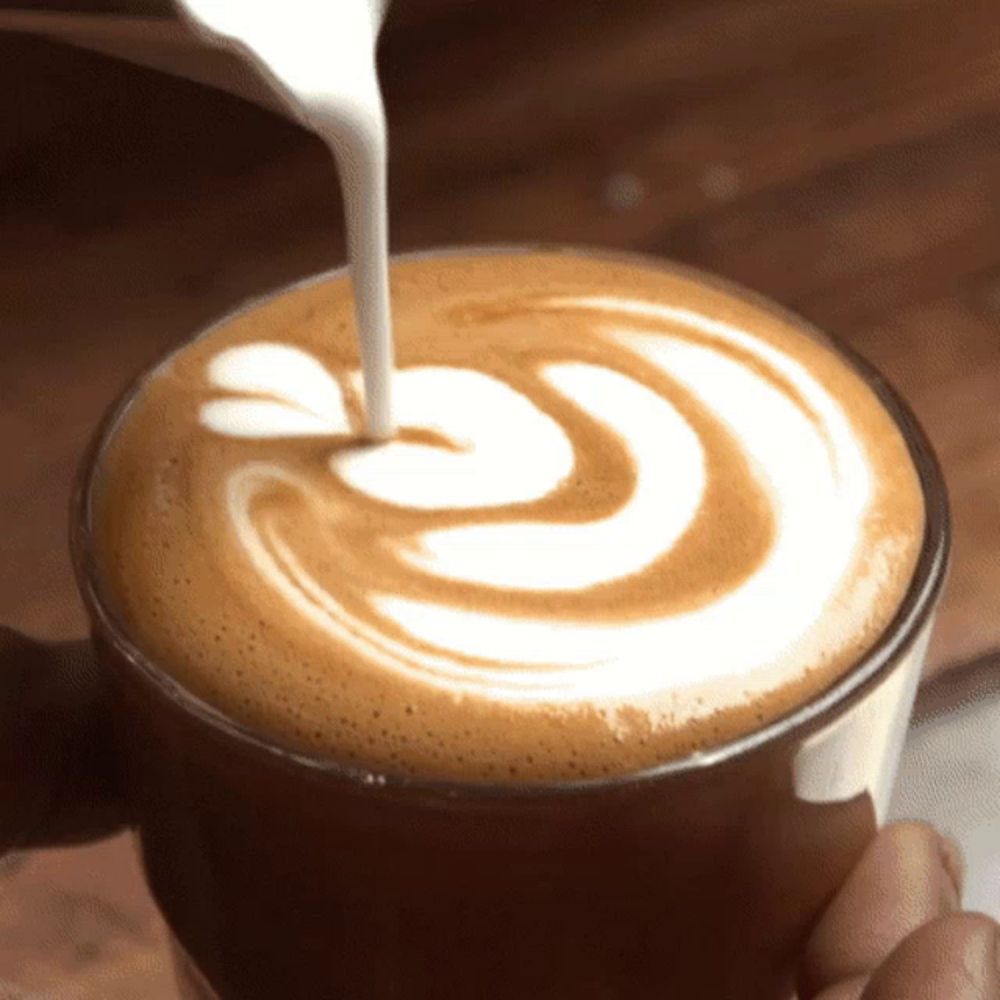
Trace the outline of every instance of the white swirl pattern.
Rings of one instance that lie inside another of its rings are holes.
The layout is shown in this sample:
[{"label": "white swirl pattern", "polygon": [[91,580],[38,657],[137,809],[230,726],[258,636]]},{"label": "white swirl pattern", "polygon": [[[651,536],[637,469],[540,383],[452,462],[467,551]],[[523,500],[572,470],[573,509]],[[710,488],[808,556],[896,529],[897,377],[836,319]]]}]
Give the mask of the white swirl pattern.
[{"label": "white swirl pattern", "polygon": [[[865,453],[840,405],[806,368],[777,349],[734,326],[691,311],[638,301],[575,297],[549,300],[543,307],[586,311],[604,335],[690,391],[734,435],[772,504],[776,533],[765,560],[743,584],[696,609],[660,618],[607,624],[505,615],[375,591],[366,595],[373,615],[363,621],[309,575],[298,555],[250,516],[255,495],[278,482],[304,492],[310,488],[274,463],[249,463],[231,475],[228,492],[232,522],[254,567],[298,611],[372,662],[455,694],[510,702],[583,703],[605,707],[640,703],[652,713],[676,711],[678,691],[737,676],[752,690],[757,674],[773,682],[801,670],[801,650],[821,644],[826,623],[843,624],[825,612],[833,602],[848,619],[860,615],[878,581],[851,576],[872,484]],[[656,392],[616,370],[582,362],[544,364],[537,376],[621,439],[636,468],[636,489],[614,515],[582,523],[542,524],[516,519],[427,531],[402,540],[385,539],[396,558],[428,577],[516,591],[583,591],[635,573],[667,555],[696,518],[705,489],[705,454],[694,430],[679,412]],[[400,427],[437,431],[454,445],[449,449],[403,441],[332,452],[329,472],[363,496],[404,510],[479,509],[526,503],[552,494],[574,470],[571,434],[520,392],[492,376],[471,369],[423,366],[398,371],[395,392]],[[314,358],[299,349],[261,341],[229,349],[213,359],[207,375],[215,387],[244,396],[213,399],[202,406],[201,422],[216,433],[241,437],[349,435],[351,429],[341,384]],[[799,400],[730,353],[734,345],[792,386]],[[640,332],[650,320],[678,334]],[[378,626],[379,618],[393,624],[396,637]],[[344,382],[355,393],[358,373]]]}]

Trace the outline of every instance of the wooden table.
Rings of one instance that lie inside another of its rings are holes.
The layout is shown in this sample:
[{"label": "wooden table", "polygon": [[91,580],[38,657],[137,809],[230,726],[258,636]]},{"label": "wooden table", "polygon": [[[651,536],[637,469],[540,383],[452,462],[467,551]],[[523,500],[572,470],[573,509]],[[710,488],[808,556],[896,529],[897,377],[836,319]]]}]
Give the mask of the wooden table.
[{"label": "wooden table", "polygon": [[[639,248],[703,266],[757,288],[849,340],[883,368],[909,397],[940,451],[955,509],[955,564],[929,668],[933,672],[1000,647],[1000,333],[1000,21],[992,4],[969,0],[633,0],[616,4],[486,0],[429,9],[425,17],[391,26],[381,52],[391,127],[393,242],[397,249],[460,242],[544,240]],[[263,111],[197,86],[36,40],[0,36],[0,426],[4,476],[0,513],[4,534],[0,619],[46,637],[78,634],[83,628],[64,545],[66,500],[77,457],[99,412],[133,371],[245,296],[343,259],[338,195],[332,166],[315,140]],[[126,841],[5,861],[0,894],[0,1000],[24,996],[81,1000],[157,1000],[172,996],[161,926],[146,895]]]}]

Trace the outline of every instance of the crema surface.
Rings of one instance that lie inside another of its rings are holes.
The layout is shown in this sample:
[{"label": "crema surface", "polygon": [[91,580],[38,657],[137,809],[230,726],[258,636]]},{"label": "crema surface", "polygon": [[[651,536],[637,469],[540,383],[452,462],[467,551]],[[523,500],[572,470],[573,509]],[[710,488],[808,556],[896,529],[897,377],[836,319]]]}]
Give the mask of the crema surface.
[{"label": "crema surface", "polygon": [[692,276],[630,261],[551,253],[493,253],[398,262],[391,271],[397,359],[393,389],[398,435],[386,443],[367,443],[350,283],[343,277],[312,282],[255,305],[179,351],[146,380],[104,454],[95,513],[100,559],[113,596],[137,644],[199,698],[284,745],[387,772],[493,781],[568,779],[630,772],[755,729],[818,694],[859,660],[891,622],[910,583],[925,528],[920,486],[903,436],[871,390],[837,353],[778,312]]}]

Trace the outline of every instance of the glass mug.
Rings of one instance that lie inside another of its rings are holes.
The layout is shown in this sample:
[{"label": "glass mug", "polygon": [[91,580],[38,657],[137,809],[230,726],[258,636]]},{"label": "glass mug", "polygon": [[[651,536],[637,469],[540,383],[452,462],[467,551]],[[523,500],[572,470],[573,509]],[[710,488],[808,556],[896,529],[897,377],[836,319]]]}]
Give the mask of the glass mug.
[{"label": "glass mug", "polygon": [[[142,385],[139,379],[104,419],[83,466],[72,510],[72,553],[99,663],[111,684],[117,758],[150,887],[171,929],[182,994],[200,1000],[384,1000],[527,1000],[557,998],[784,1000],[794,995],[794,961],[812,923],[855,864],[886,809],[947,561],[950,524],[944,483],[928,442],[907,406],[873,368],[844,352],[899,425],[920,476],[926,509],[925,536],[912,584],[894,621],[864,658],[827,690],[774,723],[710,750],[621,777],[517,786],[383,776],[289,751],[223,716],[184,690],[136,645],[108,599],[94,555],[90,513],[101,451]],[[734,293],[779,311],[739,288]]]}]

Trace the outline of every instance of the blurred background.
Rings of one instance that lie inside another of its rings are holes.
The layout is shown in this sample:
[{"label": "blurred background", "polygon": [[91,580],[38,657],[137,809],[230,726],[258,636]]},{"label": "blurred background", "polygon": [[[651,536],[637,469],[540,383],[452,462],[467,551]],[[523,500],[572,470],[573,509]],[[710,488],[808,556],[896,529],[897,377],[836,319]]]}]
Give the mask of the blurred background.
[{"label": "blurred background", "polygon": [[[392,245],[399,250],[451,243],[542,240],[640,249],[712,270],[775,298],[863,351],[907,394],[939,450],[951,488],[955,515],[955,559],[921,710],[929,719],[981,691],[994,690],[993,652],[1000,647],[1000,73],[1000,16],[986,0],[394,0],[379,52],[390,128]],[[40,37],[0,30],[0,536],[0,620],[45,638],[79,635],[85,628],[66,554],[66,506],[77,459],[101,411],[140,367],[246,297],[344,260],[339,194],[331,161],[314,138],[271,112],[220,91]],[[161,931],[125,837],[97,846],[14,857],[0,863],[0,1000],[166,1000],[174,995]],[[163,2],[118,6],[156,12]],[[179,28],[162,21],[170,46]]]}]

